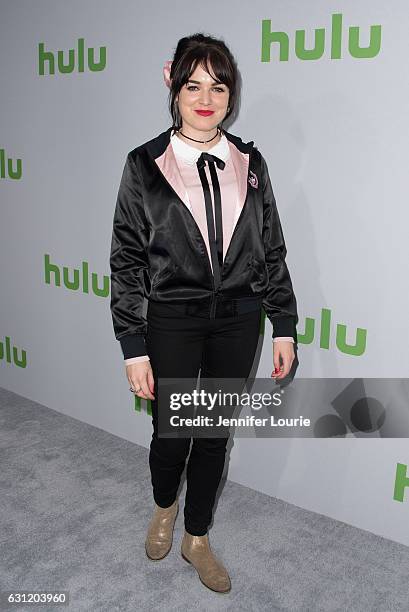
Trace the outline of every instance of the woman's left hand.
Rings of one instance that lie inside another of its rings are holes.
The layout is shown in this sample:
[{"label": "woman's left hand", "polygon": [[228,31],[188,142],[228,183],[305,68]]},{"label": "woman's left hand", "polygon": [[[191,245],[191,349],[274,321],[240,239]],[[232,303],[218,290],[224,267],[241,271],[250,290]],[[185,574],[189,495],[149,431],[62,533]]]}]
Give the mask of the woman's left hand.
[{"label": "woman's left hand", "polygon": [[273,343],[273,363],[275,370],[271,375],[271,377],[277,380],[281,380],[282,379],[289,374],[291,367],[295,357],[294,346],[292,342],[288,341],[278,341]]}]

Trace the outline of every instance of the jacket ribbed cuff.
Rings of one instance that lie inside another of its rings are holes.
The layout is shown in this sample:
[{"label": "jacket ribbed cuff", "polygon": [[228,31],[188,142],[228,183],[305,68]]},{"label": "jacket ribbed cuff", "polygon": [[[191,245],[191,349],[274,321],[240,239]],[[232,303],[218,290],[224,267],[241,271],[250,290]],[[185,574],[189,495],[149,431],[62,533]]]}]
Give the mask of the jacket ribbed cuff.
[{"label": "jacket ribbed cuff", "polygon": [[143,334],[130,334],[119,338],[119,340],[124,358],[124,359],[128,359],[134,357],[145,355],[147,354],[147,351],[145,342],[145,338]]},{"label": "jacket ribbed cuff", "polygon": [[296,343],[297,341],[296,323],[294,317],[282,316],[272,318],[273,331],[272,338],[283,336],[291,336]]}]

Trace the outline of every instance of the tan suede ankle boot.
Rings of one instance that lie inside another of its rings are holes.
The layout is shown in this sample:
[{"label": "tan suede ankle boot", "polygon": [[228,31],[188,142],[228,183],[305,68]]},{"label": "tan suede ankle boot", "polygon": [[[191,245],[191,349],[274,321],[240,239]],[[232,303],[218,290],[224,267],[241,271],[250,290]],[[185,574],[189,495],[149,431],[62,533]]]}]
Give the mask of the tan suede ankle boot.
[{"label": "tan suede ankle boot", "polygon": [[200,536],[191,535],[185,530],[181,546],[181,554],[183,558],[194,566],[202,583],[211,590],[222,593],[228,593],[231,589],[231,583],[229,575],[227,571],[211,550],[207,534]]},{"label": "tan suede ankle boot", "polygon": [[174,526],[178,511],[178,499],[169,507],[165,508],[160,507],[155,503],[154,513],[149,525],[145,545],[146,555],[152,560],[162,560],[169,552],[172,545]]}]

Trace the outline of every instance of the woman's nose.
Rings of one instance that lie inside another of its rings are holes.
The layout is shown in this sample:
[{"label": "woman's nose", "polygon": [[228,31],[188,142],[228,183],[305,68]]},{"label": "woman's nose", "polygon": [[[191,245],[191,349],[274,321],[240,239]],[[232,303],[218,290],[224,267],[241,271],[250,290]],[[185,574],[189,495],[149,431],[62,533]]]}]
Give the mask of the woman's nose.
[{"label": "woman's nose", "polygon": [[210,92],[202,91],[201,94],[200,98],[200,102],[204,104],[208,104],[211,103],[211,96]]}]

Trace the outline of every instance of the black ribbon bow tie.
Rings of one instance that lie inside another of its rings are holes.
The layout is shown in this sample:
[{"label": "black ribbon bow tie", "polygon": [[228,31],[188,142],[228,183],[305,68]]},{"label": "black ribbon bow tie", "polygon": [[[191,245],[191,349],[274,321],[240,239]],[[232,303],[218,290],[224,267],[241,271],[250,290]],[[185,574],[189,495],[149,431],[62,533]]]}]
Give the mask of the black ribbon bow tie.
[{"label": "black ribbon bow tie", "polygon": [[210,167],[210,162],[215,162],[219,169],[223,170],[225,166],[225,162],[221,159],[214,155],[210,154],[206,152],[202,152],[200,156],[197,161],[197,165],[199,169],[205,166],[206,161],[208,161]]},{"label": "black ribbon bow tie", "polygon": [[[210,251],[211,255],[212,265],[216,288],[219,286],[221,278],[221,270],[223,263],[223,238],[222,215],[221,193],[215,165],[222,171],[225,167],[225,162],[216,156],[203,151],[196,162],[204,194]],[[210,193],[210,189],[205,171],[206,160],[208,162],[212,183],[214,197],[215,223],[213,216],[213,210]]]}]

